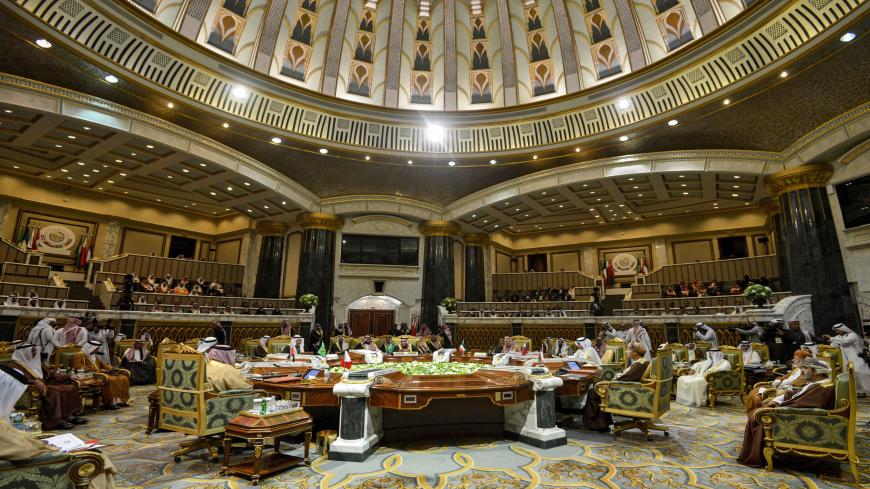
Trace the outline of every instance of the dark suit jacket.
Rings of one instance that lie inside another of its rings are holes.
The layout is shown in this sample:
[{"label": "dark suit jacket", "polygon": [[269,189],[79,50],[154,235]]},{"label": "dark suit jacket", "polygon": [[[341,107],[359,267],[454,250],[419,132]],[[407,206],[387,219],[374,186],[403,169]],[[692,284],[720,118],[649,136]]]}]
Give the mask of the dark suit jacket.
[{"label": "dark suit jacket", "polygon": [[640,382],[646,370],[649,365],[648,361],[643,362],[637,361],[630,366],[628,371],[613,379],[616,381],[627,382]]}]

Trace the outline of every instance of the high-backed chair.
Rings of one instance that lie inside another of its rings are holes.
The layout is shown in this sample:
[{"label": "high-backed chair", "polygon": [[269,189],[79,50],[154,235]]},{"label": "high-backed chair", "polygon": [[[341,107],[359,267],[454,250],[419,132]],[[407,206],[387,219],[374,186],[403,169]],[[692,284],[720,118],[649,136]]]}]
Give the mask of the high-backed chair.
[{"label": "high-backed chair", "polygon": [[352,349],[356,343],[356,338],[346,335],[338,335],[336,336],[332,336],[330,339],[329,351],[333,351],[333,349],[338,347],[338,343],[342,338],[348,346],[348,349]]},{"label": "high-backed chair", "polygon": [[11,483],[7,487],[26,488],[49,487],[53,489],[84,489],[90,487],[91,481],[102,475],[104,470],[104,462],[99,453],[91,451],[85,451],[73,453],[67,453],[56,451],[42,454],[35,458],[21,462],[14,462],[7,460],[0,461],[0,481]]},{"label": "high-backed chair", "polygon": [[853,364],[849,363],[845,372],[840,373],[832,380],[835,390],[834,409],[780,407],[759,409],[753,414],[764,430],[764,446],[763,453],[767,462],[766,469],[772,471],[774,454],[779,453],[808,457],[813,459],[826,458],[849,463],[852,475],[856,483],[860,483],[860,476],[858,470],[858,458],[855,445],[857,401]]},{"label": "high-backed chair", "polygon": [[519,335],[512,336],[515,347],[519,350],[522,350],[524,346],[531,351],[532,349],[532,343],[531,339],[525,336]]},{"label": "high-backed chair", "polygon": [[821,360],[829,364],[832,371],[831,375],[832,379],[840,373],[844,371],[842,360],[842,351],[839,346],[823,345],[818,345],[818,353],[817,357]]},{"label": "high-backed chair", "polygon": [[602,380],[611,380],[626,368],[628,359],[627,355],[625,342],[619,338],[613,338],[606,341],[606,352],[611,352],[611,358],[609,362],[602,363]]},{"label": "high-backed chair", "polygon": [[651,439],[650,430],[663,431],[665,436],[669,435],[668,427],[658,424],[658,419],[669,410],[673,385],[673,357],[670,349],[667,345],[657,351],[655,356],[651,361],[644,378],[641,382],[603,381],[596,384],[595,388],[602,401],[601,408],[605,412],[630,418],[631,419],[615,423],[613,432],[617,435],[621,432],[630,429],[638,429],[644,433],[647,439]]},{"label": "high-backed chair", "polygon": [[216,459],[218,447],[227,423],[242,411],[252,409],[254,398],[266,394],[260,391],[243,390],[214,392],[208,381],[206,370],[207,366],[207,357],[184,345],[177,345],[161,355],[162,368],[159,372],[158,382],[159,398],[159,428],[196,436],[196,440],[181,443],[181,449],[171,453],[175,460],[180,462],[180,456],[202,449],[208,449],[212,459]]},{"label": "high-backed chair", "polygon": [[751,348],[758,353],[758,354],[761,359],[763,365],[770,360],[770,351],[768,345],[764,343],[751,342]]},{"label": "high-backed chair", "polygon": [[693,343],[696,345],[695,353],[696,361],[700,361],[706,359],[706,352],[711,349],[712,345],[710,342],[704,341],[697,341]]},{"label": "high-backed chair", "polygon": [[267,347],[268,353],[281,353],[284,347],[292,343],[293,341],[292,337],[288,335],[281,335],[270,338],[267,342]]},{"label": "high-backed chair", "polygon": [[56,368],[63,368],[65,369],[70,368],[70,362],[73,356],[81,351],[81,347],[75,344],[70,344],[55,349],[54,354],[53,366]]},{"label": "high-backed chair", "polygon": [[249,357],[255,357],[257,352],[258,347],[260,347],[260,338],[243,338],[239,346],[239,352]]},{"label": "high-backed chair", "polygon": [[412,349],[416,349],[420,337],[409,335],[400,335],[402,336],[392,337],[391,341],[397,349],[400,345],[402,339],[407,339]]},{"label": "high-backed chair", "polygon": [[726,396],[739,396],[742,402],[744,401],[745,393],[745,383],[743,365],[742,353],[739,348],[728,346],[723,346],[719,348],[731,365],[731,370],[726,370],[708,373],[704,376],[707,383],[707,391],[708,403],[711,408],[715,406],[715,401],[717,397]]}]

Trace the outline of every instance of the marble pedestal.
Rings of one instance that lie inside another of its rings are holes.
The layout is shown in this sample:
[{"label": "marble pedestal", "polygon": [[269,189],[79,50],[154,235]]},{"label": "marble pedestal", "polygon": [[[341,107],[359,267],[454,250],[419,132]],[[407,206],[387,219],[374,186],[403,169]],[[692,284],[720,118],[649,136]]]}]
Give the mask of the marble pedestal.
[{"label": "marble pedestal", "polygon": [[335,385],[332,392],[340,398],[340,413],[338,437],[330,446],[329,455],[330,460],[350,461],[359,462],[364,461],[376,448],[383,435],[382,424],[382,408],[369,406],[368,400],[373,378],[366,381],[343,381]]},{"label": "marble pedestal", "polygon": [[505,407],[505,421],[504,426],[505,436],[539,448],[550,448],[567,444],[566,431],[556,426],[556,403],[555,390],[563,384],[562,380],[557,377],[546,377],[544,378],[531,378],[535,395],[533,400],[515,404]]}]

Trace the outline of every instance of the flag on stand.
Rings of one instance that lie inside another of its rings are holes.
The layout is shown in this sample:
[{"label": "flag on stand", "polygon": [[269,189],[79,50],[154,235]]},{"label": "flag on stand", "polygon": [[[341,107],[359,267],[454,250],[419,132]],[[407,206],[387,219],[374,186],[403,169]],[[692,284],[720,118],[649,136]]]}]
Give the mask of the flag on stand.
[{"label": "flag on stand", "polygon": [[615,270],[614,270],[612,262],[609,260],[607,260],[607,283],[612,286],[614,284],[615,274]]},{"label": "flag on stand", "polygon": [[415,336],[417,335],[417,319],[415,316],[412,321],[411,327],[408,335]]},{"label": "flag on stand", "polygon": [[289,353],[289,359],[291,362],[295,361],[296,351],[295,345],[291,345],[291,347]]},{"label": "flag on stand", "polygon": [[31,235],[28,241],[28,249],[33,250],[37,250],[38,244],[38,239],[40,234],[40,230],[39,226],[35,226],[35,227],[31,229]]},{"label": "flag on stand", "polygon": [[345,351],[344,356],[340,364],[340,366],[346,369],[351,369],[352,365],[352,361],[348,351]]},{"label": "flag on stand", "polygon": [[539,352],[539,362],[543,364],[544,362],[544,352],[543,345],[541,349]]},{"label": "flag on stand", "polygon": [[464,354],[466,350],[464,343],[464,339],[463,339],[460,344],[458,348],[458,350],[460,354]]},{"label": "flag on stand", "polygon": [[641,260],[641,273],[645,275],[649,274],[649,270],[647,261],[645,257],[644,256]]},{"label": "flag on stand", "polygon": [[529,351],[528,344],[524,344],[521,350],[521,355],[525,356],[526,355],[527,355]]},{"label": "flag on stand", "polygon": [[31,240],[30,237],[31,229],[27,226],[23,226],[22,230],[16,243],[19,248],[27,249]]},{"label": "flag on stand", "polygon": [[323,342],[322,341],[319,348],[317,351],[317,355],[322,356],[326,356],[327,352],[327,351]]}]

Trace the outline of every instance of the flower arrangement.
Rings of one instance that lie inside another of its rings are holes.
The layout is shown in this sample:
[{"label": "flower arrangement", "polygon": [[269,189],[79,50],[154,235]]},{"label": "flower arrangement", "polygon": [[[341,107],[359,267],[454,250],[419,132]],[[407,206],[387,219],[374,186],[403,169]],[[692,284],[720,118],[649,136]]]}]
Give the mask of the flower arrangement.
[{"label": "flower arrangement", "polygon": [[455,312],[457,307],[458,303],[457,299],[453,297],[448,297],[442,300],[441,305],[447,309],[451,313]]},{"label": "flower arrangement", "polygon": [[299,297],[298,301],[299,305],[300,305],[307,309],[312,307],[316,307],[318,304],[318,298],[315,294],[307,293]]},{"label": "flower arrangement", "polygon": [[[408,376],[421,375],[465,375],[473,373],[485,365],[481,364],[454,362],[437,363],[430,362],[406,362],[375,364],[354,364],[350,370],[381,369],[394,369]],[[339,367],[330,367],[330,373],[343,373],[346,369]]]},{"label": "flower arrangement", "polygon": [[752,284],[745,289],[743,295],[751,300],[755,304],[759,306],[763,305],[768,301],[772,294],[771,288],[760,284]]}]

